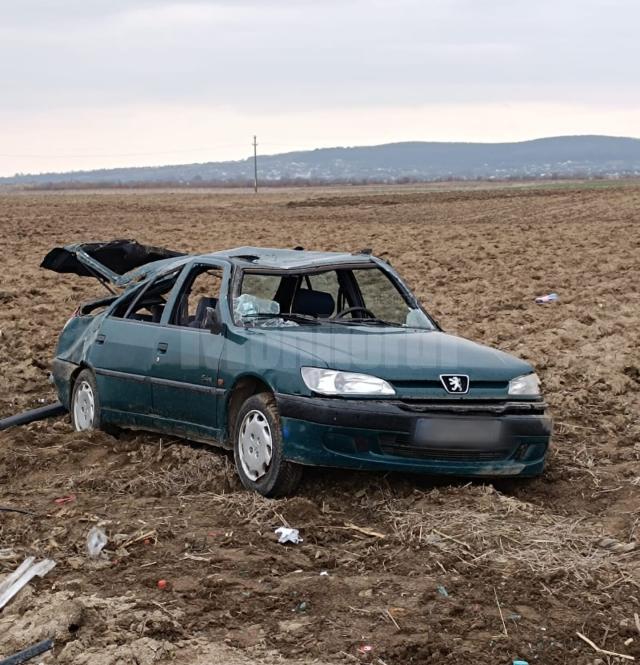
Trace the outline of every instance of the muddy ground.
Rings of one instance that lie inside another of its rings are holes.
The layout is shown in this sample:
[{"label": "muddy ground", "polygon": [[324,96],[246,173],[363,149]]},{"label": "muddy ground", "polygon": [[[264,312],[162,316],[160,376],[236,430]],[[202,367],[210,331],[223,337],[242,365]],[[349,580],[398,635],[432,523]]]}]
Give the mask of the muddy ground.
[{"label": "muddy ground", "polygon": [[[48,273],[37,266],[48,249],[59,243],[127,237],[184,250],[215,250],[243,244],[353,250],[368,246],[394,263],[445,329],[502,348],[536,364],[556,423],[553,448],[545,476],[532,482],[468,483],[389,475],[314,470],[296,497],[272,502],[242,491],[226,454],[154,435],[75,434],[65,417],[0,433],[1,506],[22,509],[34,514],[0,512],[0,573],[10,572],[27,555],[54,558],[58,565],[43,579],[36,579],[0,613],[0,657],[44,638],[55,637],[56,649],[41,661],[69,664],[248,663],[511,663],[515,657],[539,664],[632,662],[597,652],[576,634],[580,632],[602,649],[640,658],[640,583],[640,351],[640,183],[599,187],[582,185],[449,191],[425,188],[285,190],[254,195],[240,192],[8,193],[0,195],[2,254],[0,284],[0,418],[55,398],[47,377],[58,331],[79,302],[102,292],[94,281]],[[103,557],[95,562],[85,555],[86,534],[96,524],[110,537]],[[299,528],[305,541],[297,546],[277,545],[272,531],[283,523]],[[535,296],[554,291],[561,297],[555,305],[536,306]]]}]

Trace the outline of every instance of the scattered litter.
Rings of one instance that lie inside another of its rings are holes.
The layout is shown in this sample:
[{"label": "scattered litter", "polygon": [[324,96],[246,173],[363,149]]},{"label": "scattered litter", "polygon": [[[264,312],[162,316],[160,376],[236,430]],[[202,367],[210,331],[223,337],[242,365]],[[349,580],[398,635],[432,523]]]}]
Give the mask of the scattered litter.
[{"label": "scattered litter", "polygon": [[524,660],[513,660],[513,665],[528,665],[528,662]]},{"label": "scattered litter", "polygon": [[279,535],[278,542],[284,544],[290,542],[294,544],[298,544],[304,541],[300,536],[298,529],[281,526],[275,529],[275,534]]},{"label": "scattered litter", "polygon": [[639,544],[637,541],[633,541],[626,543],[621,542],[613,538],[605,537],[596,542],[598,546],[604,549],[607,549],[615,553],[626,553],[635,550]]},{"label": "scattered litter", "polygon": [[139,568],[144,568],[153,566],[157,565],[158,562],[156,561],[151,561],[153,562],[148,562],[140,565]]},{"label": "scattered litter", "polygon": [[576,632],[577,636],[581,639],[593,649],[598,653],[616,657],[628,660],[635,661],[635,657],[630,655],[617,653],[612,651],[606,650],[599,647],[592,641],[580,632]]},{"label": "scattered litter", "polygon": [[275,301],[259,298],[250,294],[243,294],[238,297],[233,299],[233,304],[234,318],[251,320],[252,318],[259,319],[261,327],[298,327],[299,324],[294,321],[284,319],[278,316],[280,313],[280,305]]},{"label": "scattered litter", "polygon": [[504,632],[506,637],[509,637],[507,628],[502,610],[502,609],[495,586],[493,588],[497,607],[503,627]]},{"label": "scattered litter", "polygon": [[54,498],[54,503],[59,505],[73,502],[77,499],[75,494],[70,494],[70,495],[59,497],[55,499]]},{"label": "scattered litter", "polygon": [[157,542],[157,533],[155,529],[148,531],[129,538],[125,542],[120,545],[120,547],[125,549],[130,546],[139,542],[151,541],[152,539],[154,544]]},{"label": "scattered litter", "polygon": [[276,317],[276,318],[264,320],[261,324],[261,327],[267,328],[282,327],[298,327],[300,324],[292,320],[283,319],[280,317]]},{"label": "scattered litter", "polygon": [[166,580],[164,579],[160,579],[159,581],[158,579],[157,585],[158,589],[163,590],[164,590],[167,588],[168,584]]},{"label": "scattered litter", "polygon": [[515,622],[521,620],[522,618],[521,614],[513,612],[511,612],[507,618]]},{"label": "scattered litter", "polygon": [[278,315],[280,312],[280,306],[276,301],[259,298],[250,294],[243,294],[238,297],[233,299],[233,304],[234,314],[239,318],[254,316],[260,314],[267,314]]},{"label": "scattered litter", "polygon": [[397,630],[401,630],[400,626],[395,618],[393,613],[389,610],[391,609],[387,609],[382,612],[383,617],[389,619],[394,625]]},{"label": "scattered litter", "polygon": [[205,562],[209,563],[213,560],[211,558],[195,555],[192,554],[187,552],[183,555],[183,559],[186,560],[191,560]]},{"label": "scattered litter", "polygon": [[46,639],[8,657],[0,661],[0,665],[19,665],[39,655],[40,655],[53,648],[54,644],[53,640],[49,639]]},{"label": "scattered litter", "polygon": [[386,535],[377,531],[365,527],[361,527],[349,522],[345,522],[345,526],[344,528],[358,532],[368,536],[376,537],[381,539],[385,539]]},{"label": "scattered litter", "polygon": [[217,531],[212,531],[208,532],[207,536],[214,538],[221,537],[228,538],[232,538],[234,533],[233,530],[229,530],[225,531],[221,530],[215,530]]},{"label": "scattered litter", "polygon": [[535,298],[535,304],[544,304],[556,301],[560,298],[557,293],[551,293],[546,295],[540,296]]},{"label": "scattered litter", "polygon": [[106,534],[97,526],[92,527],[87,536],[87,549],[90,557],[98,557],[108,541]]},{"label": "scattered litter", "polygon": [[437,591],[441,596],[445,597],[449,597],[449,594],[445,587],[442,585],[438,585],[437,590]]},{"label": "scattered litter", "polygon": [[366,644],[365,644],[358,647],[358,652],[364,655],[371,653],[373,650],[373,646]]},{"label": "scattered litter", "polygon": [[298,604],[294,610],[294,611],[298,613],[305,612],[309,609],[309,604],[307,601],[303,601]]},{"label": "scattered litter", "polygon": [[324,576],[328,577],[329,575],[328,571],[324,570],[320,572],[320,576]]},{"label": "scattered litter", "polygon": [[43,577],[56,565],[56,562],[50,559],[44,559],[38,563],[35,563],[35,557],[31,556],[26,559],[15,571],[7,576],[0,585],[0,610],[27,584],[36,576]]}]

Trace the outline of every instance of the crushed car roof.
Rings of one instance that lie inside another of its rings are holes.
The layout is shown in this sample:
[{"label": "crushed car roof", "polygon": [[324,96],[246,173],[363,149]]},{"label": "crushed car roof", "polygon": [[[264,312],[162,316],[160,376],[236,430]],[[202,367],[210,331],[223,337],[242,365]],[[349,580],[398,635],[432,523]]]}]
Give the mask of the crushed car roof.
[{"label": "crushed car roof", "polygon": [[296,249],[265,248],[248,246],[202,255],[213,258],[224,258],[242,265],[250,264],[258,267],[282,269],[294,269],[348,262],[349,263],[366,263],[371,261],[370,253],[358,252],[354,253],[336,252],[312,251]]},{"label": "crushed car roof", "polygon": [[165,248],[138,244],[135,240],[119,239],[105,242],[78,243],[52,249],[41,262],[41,267],[60,273],[74,273],[80,276],[92,276],[107,284],[123,287],[165,269],[170,270],[194,259],[212,259],[225,260],[243,267],[251,266],[258,268],[286,270],[308,268],[339,263],[368,263],[372,261],[369,250],[352,253],[309,251],[298,249],[264,248],[248,246],[215,252],[189,255]]}]

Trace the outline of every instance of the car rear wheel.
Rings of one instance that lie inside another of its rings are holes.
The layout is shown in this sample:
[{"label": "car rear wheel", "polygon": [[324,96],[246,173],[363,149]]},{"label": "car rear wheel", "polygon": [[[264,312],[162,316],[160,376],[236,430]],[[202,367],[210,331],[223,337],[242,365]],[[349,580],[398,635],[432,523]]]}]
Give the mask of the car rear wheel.
[{"label": "car rear wheel", "polygon": [[267,497],[276,497],[291,494],[299,484],[302,473],[301,467],[285,460],[283,456],[283,448],[279,414],[275,400],[271,394],[261,393],[249,397],[243,404],[238,413],[234,430],[234,453],[237,472],[244,486]]},{"label": "car rear wheel", "polygon": [[85,368],[77,377],[74,383],[71,400],[70,411],[73,426],[76,431],[84,431],[102,428],[101,427],[100,403],[94,373]]}]

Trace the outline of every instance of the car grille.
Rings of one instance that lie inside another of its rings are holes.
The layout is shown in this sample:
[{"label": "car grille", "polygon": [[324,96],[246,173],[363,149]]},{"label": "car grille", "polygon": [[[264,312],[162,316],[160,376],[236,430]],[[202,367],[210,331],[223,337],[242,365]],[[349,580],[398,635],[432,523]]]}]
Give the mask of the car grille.
[{"label": "car grille", "polygon": [[[390,381],[394,388],[405,391],[420,390],[429,390],[438,389],[444,393],[443,385],[440,379],[420,380],[401,380],[391,379]],[[508,382],[503,381],[476,380],[470,381],[470,390],[480,389],[501,390],[507,391]]]},{"label": "car grille", "polygon": [[492,461],[506,459],[512,451],[498,450],[487,451],[461,450],[446,448],[430,448],[423,446],[410,445],[410,436],[406,434],[383,434],[378,436],[380,448],[383,453],[400,457],[419,459],[462,461],[474,462],[479,461]]},{"label": "car grille", "polygon": [[547,405],[543,402],[525,402],[498,400],[474,400],[470,399],[442,400],[431,400],[406,399],[393,402],[404,411],[423,414],[432,413],[440,413],[485,415],[531,415],[544,413]]}]

